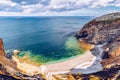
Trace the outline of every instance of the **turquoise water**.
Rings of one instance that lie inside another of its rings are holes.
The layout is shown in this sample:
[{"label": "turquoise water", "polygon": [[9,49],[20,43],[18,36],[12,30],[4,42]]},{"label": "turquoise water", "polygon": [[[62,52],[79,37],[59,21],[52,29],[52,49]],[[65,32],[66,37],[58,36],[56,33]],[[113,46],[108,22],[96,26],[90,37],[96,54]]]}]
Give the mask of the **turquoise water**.
[{"label": "turquoise water", "polygon": [[75,17],[72,16],[68,17],[0,17],[0,37],[3,39],[5,48],[7,50],[15,49],[23,51],[17,56],[21,57],[26,56],[30,56],[28,57],[32,59],[30,60],[46,63],[52,61],[54,61],[71,57],[82,53],[83,51],[78,47],[76,39],[74,38],[74,34],[78,31],[79,31],[82,26],[87,22],[94,18],[95,17],[85,16],[77,16]]}]

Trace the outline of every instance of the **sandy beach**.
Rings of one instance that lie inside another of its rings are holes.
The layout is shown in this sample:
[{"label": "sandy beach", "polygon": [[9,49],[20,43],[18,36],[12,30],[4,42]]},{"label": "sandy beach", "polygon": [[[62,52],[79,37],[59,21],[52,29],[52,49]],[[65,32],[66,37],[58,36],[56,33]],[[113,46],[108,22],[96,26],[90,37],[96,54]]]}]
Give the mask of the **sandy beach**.
[{"label": "sandy beach", "polygon": [[93,55],[91,55],[93,54],[89,51],[85,52],[84,54],[69,60],[61,62],[51,64],[45,65],[47,67],[48,71],[49,72],[55,74],[53,73],[57,74],[55,73],[61,73],[68,72],[71,70],[69,69],[77,68],[78,68],[78,67],[82,69],[87,67],[91,66],[94,61],[96,57]]}]

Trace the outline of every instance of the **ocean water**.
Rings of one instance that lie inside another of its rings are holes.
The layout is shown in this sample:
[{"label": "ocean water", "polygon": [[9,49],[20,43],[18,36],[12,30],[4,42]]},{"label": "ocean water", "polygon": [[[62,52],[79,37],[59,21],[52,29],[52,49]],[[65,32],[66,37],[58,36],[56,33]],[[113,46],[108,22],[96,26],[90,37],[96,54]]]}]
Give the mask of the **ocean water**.
[{"label": "ocean water", "polygon": [[54,17],[50,16],[52,17],[0,17],[0,37],[3,39],[5,50],[12,50],[16,49],[21,51],[21,52],[18,56],[20,57],[27,56],[32,60],[34,61],[41,62],[45,63],[58,60],[68,58],[77,55],[82,54],[83,50],[81,50],[77,43],[76,39],[74,38],[74,34],[78,31],[79,31],[82,26],[86,23],[94,18],[95,17],[87,16],[78,16],[60,17]]}]

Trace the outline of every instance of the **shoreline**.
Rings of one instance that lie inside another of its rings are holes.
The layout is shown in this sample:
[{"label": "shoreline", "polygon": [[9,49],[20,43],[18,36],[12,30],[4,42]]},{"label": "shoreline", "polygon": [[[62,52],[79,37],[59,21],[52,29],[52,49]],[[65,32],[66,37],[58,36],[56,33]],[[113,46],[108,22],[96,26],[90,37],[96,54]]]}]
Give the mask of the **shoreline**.
[{"label": "shoreline", "polygon": [[66,58],[53,61],[45,63],[43,64],[46,65],[53,64],[66,61],[73,59],[85,54],[85,51],[84,53],[73,56]]},{"label": "shoreline", "polygon": [[[57,74],[65,72],[70,72],[70,70],[75,68],[78,67],[81,69],[83,68],[78,66],[81,65],[87,62],[94,62],[94,61],[96,57],[97,56],[95,56],[89,51],[88,51],[86,52],[82,55],[79,55],[79,56],[66,61],[56,63],[50,64],[45,65],[49,73],[50,72],[52,74],[56,73],[54,74],[59,73]],[[88,64],[87,67],[91,66],[93,64]],[[85,67],[84,65],[83,67]]]}]

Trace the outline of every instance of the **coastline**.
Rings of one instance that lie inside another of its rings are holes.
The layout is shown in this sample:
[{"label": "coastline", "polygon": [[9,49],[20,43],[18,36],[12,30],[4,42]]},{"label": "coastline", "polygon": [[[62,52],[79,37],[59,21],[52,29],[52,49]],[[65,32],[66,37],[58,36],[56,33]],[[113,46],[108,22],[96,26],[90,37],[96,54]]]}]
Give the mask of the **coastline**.
[{"label": "coastline", "polygon": [[[93,56],[92,53],[89,51],[85,52],[83,55],[79,55],[79,56],[63,62],[53,63],[55,64],[49,64],[45,65],[48,70],[48,72],[50,72],[52,74],[56,73],[54,74],[58,73],[59,75],[59,73],[68,72],[72,69],[78,67],[82,69],[82,68],[86,66],[81,67],[78,65],[81,65],[86,62],[92,62],[90,63],[94,62],[95,58],[94,54]],[[93,64],[88,64],[87,67],[91,66]]]},{"label": "coastline", "polygon": [[43,64],[46,65],[53,64],[66,61],[73,59],[85,54],[85,51],[84,53],[73,56],[69,57],[70,58],[65,58],[58,60],[53,61],[45,63]]}]

